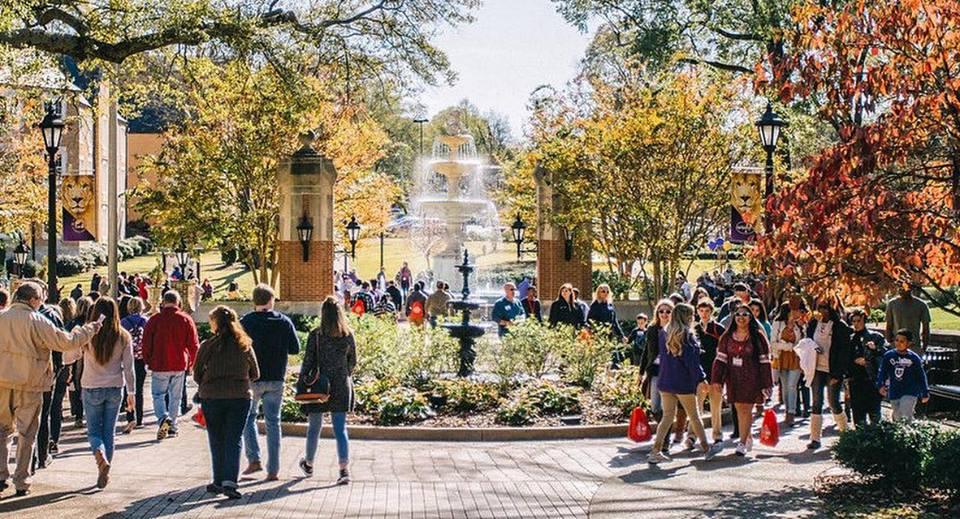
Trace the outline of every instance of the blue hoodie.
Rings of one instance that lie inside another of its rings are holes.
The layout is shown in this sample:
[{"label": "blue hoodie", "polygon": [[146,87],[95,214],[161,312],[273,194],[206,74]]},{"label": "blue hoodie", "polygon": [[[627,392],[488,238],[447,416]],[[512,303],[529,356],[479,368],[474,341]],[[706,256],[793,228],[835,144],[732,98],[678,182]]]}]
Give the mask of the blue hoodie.
[{"label": "blue hoodie", "polygon": [[677,394],[695,394],[699,383],[706,380],[706,375],[701,365],[700,358],[700,348],[694,334],[688,333],[684,339],[680,357],[675,356],[668,351],[666,345],[667,333],[662,329],[659,333],[659,353],[660,365],[657,386],[660,391]]},{"label": "blue hoodie", "polygon": [[255,354],[260,371],[260,376],[257,382],[278,381],[284,381],[287,365],[288,355],[300,353],[300,342],[292,322],[288,317],[276,311],[256,311],[248,313],[241,318],[240,323],[252,340]]},{"label": "blue hoodie", "polygon": [[913,351],[908,349],[902,354],[895,349],[885,352],[882,358],[876,387],[888,387],[887,399],[896,400],[904,396],[914,396],[918,398],[924,398],[928,396],[928,384],[921,357]]}]

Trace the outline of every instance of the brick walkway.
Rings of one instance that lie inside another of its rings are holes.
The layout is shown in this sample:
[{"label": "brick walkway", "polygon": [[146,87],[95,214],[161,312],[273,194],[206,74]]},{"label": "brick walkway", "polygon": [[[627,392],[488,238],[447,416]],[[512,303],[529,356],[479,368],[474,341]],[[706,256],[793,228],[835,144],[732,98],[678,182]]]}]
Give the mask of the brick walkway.
[{"label": "brick walkway", "polygon": [[180,437],[156,443],[152,425],[119,438],[110,487],[101,492],[93,486],[97,472],[83,436],[69,425],[53,466],[36,474],[31,495],[17,499],[7,490],[0,501],[0,514],[20,518],[115,517],[283,517],[524,518],[757,516],[788,515],[792,517],[816,515],[817,503],[810,491],[814,475],[835,468],[825,450],[813,455],[802,451],[806,435],[797,430],[786,436],[776,450],[757,447],[752,458],[735,458],[731,447],[714,462],[705,463],[696,456],[679,455],[674,461],[651,469],[643,461],[648,445],[638,449],[626,440],[493,443],[439,443],[352,441],[352,485],[332,486],[336,475],[334,442],[322,439],[314,478],[302,480],[296,465],[303,448],[303,438],[283,439],[281,482],[270,483],[252,479],[240,482],[245,498],[232,502],[203,493],[210,473],[205,431],[183,422]]}]

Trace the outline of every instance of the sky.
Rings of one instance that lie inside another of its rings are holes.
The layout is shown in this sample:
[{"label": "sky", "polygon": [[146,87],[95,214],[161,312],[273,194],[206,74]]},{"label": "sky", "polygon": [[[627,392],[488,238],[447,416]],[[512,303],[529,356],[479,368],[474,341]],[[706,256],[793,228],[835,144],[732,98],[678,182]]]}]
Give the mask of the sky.
[{"label": "sky", "polygon": [[583,34],[563,20],[549,0],[485,0],[483,5],[475,14],[476,19],[474,23],[447,30],[436,41],[436,46],[447,53],[453,69],[459,76],[455,86],[428,87],[420,97],[430,117],[442,109],[455,104],[466,98],[479,108],[482,113],[492,110],[508,118],[514,139],[521,139],[528,114],[526,106],[530,93],[541,85],[548,84],[559,87],[575,76],[578,63],[590,40],[590,35]]}]

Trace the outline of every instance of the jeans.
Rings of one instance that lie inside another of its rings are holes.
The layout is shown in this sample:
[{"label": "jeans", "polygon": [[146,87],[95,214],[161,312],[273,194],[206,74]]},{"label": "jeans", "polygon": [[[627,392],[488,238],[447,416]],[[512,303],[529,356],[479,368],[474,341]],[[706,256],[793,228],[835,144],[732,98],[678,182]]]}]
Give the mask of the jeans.
[{"label": "jeans", "polygon": [[87,435],[92,451],[102,451],[108,461],[112,461],[114,450],[114,437],[122,396],[122,388],[118,387],[110,388],[83,388],[82,397],[87,420]]},{"label": "jeans", "polygon": [[67,381],[70,371],[70,367],[63,367],[57,375],[55,382],[50,410],[50,440],[55,443],[59,442],[62,426],[63,403],[67,390]]},{"label": "jeans", "polygon": [[852,415],[855,426],[859,427],[867,424],[868,419],[871,424],[876,424],[880,421],[882,397],[872,382],[868,381],[859,381],[853,380],[850,384],[850,400],[852,411]]},{"label": "jeans", "polygon": [[[151,381],[153,402],[155,415],[159,424],[162,424],[163,420],[167,418],[171,419],[171,430],[176,430],[176,426],[179,410],[179,403],[181,399],[181,393],[183,389],[183,380],[185,376],[185,372],[179,371],[173,372],[153,372]],[[170,405],[168,407],[167,398],[169,398]]]},{"label": "jeans", "polygon": [[[126,411],[126,419],[129,423],[135,420],[137,425],[142,425],[143,417],[143,405],[144,403],[143,392],[146,374],[146,366],[143,360],[137,358],[134,363],[136,381],[135,398],[135,411]],[[126,400],[128,393],[126,388],[124,388],[124,402]]]},{"label": "jeans", "polygon": [[241,449],[241,440],[249,411],[251,402],[249,399],[206,399],[201,401],[202,410],[206,419],[208,439],[211,455],[213,478],[213,483],[220,486],[236,488],[239,477],[239,469]]},{"label": "jeans", "polygon": [[842,381],[835,384],[830,384],[831,374],[817,370],[812,382],[812,414],[819,415],[823,413],[824,395],[825,388],[826,390],[829,408],[834,415],[843,414],[843,409],[841,405],[839,396],[842,385]]},{"label": "jeans", "polygon": [[918,400],[917,396],[905,395],[898,399],[890,400],[893,412],[892,416],[893,420],[903,420],[912,421],[914,417],[915,407]]},{"label": "jeans", "polygon": [[[663,444],[672,426],[677,413],[678,402],[686,412],[693,435],[700,440],[702,446],[708,444],[698,410],[696,394],[681,394],[662,392],[661,396],[663,408],[663,416],[658,425],[657,432],[652,452],[658,452],[662,450]],[[678,430],[678,434],[682,434],[682,431]]]},{"label": "jeans", "polygon": [[[332,424],[337,446],[338,461],[342,465],[348,464],[349,459],[349,440],[346,428],[346,412],[332,412]],[[308,416],[308,426],[306,438],[305,458],[308,463],[312,464],[316,454],[320,433],[322,429],[323,413],[310,413]]]},{"label": "jeans", "polygon": [[799,392],[798,388],[798,384],[802,371],[798,369],[793,369],[789,370],[783,369],[778,370],[779,375],[780,389],[787,414],[796,414],[798,396]]},{"label": "jeans", "polygon": [[252,387],[253,397],[243,434],[246,458],[251,463],[260,463],[261,455],[256,424],[259,404],[262,399],[264,419],[266,427],[267,453],[267,473],[271,475],[278,474],[280,466],[280,453],[281,435],[280,420],[284,381],[275,381],[253,382]]},{"label": "jeans", "polygon": [[657,414],[661,413],[662,411],[661,395],[658,386],[658,376],[651,377],[650,390],[650,409],[652,413]]}]

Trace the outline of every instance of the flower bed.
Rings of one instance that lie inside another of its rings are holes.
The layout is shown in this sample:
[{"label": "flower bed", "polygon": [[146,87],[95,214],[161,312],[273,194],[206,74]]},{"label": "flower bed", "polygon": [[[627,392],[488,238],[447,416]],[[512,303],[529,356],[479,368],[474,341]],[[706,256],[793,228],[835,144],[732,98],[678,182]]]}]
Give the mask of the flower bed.
[{"label": "flower bed", "polygon": [[[355,374],[356,412],[350,418],[351,423],[389,426],[411,424],[436,427],[551,426],[577,422],[584,425],[623,423],[633,408],[644,403],[638,385],[638,367],[626,366],[618,370],[609,370],[613,349],[622,347],[599,333],[591,337],[563,327],[551,329],[532,321],[519,324],[502,340],[481,339],[478,345],[478,375],[464,379],[453,377],[457,367],[459,345],[441,328],[398,326],[392,322],[368,316],[361,318],[351,317],[356,338],[358,362]],[[292,400],[295,374],[291,374],[291,381],[283,407],[283,421],[305,422],[301,407]]]}]

